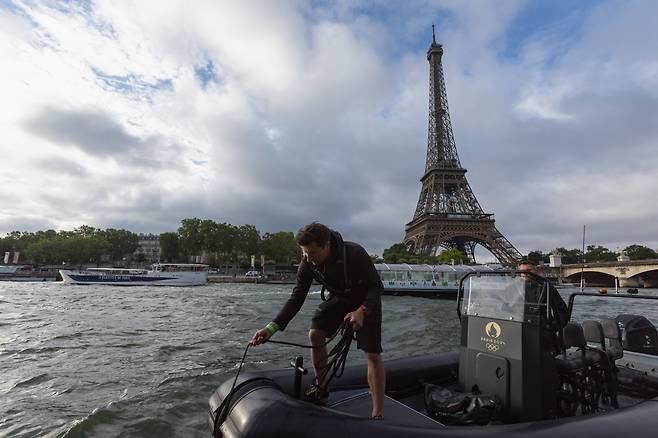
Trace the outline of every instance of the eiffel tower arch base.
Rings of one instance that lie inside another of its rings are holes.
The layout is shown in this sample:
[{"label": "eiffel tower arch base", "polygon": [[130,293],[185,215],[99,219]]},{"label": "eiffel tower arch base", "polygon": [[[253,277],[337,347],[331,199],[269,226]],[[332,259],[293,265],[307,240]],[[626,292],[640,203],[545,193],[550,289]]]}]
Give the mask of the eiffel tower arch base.
[{"label": "eiffel tower arch base", "polygon": [[492,218],[478,216],[491,216],[489,215],[479,215],[474,217],[463,217],[458,219],[424,220],[408,223],[406,229],[406,236],[403,242],[408,250],[415,253],[431,255],[437,255],[440,249],[458,249],[468,256],[475,263],[475,247],[480,245],[489,251],[504,265],[513,266],[521,260],[521,255],[502,234],[498,231]]}]

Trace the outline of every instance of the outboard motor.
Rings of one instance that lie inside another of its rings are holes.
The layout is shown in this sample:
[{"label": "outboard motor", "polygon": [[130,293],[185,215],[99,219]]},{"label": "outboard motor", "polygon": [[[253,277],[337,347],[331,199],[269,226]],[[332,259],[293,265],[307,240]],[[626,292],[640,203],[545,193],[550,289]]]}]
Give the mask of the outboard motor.
[{"label": "outboard motor", "polygon": [[620,328],[622,333],[622,342],[624,350],[653,355],[658,355],[658,332],[655,327],[648,319],[643,316],[627,314],[623,314],[616,317],[616,321]]},{"label": "outboard motor", "polygon": [[479,392],[485,395],[494,396],[502,402],[502,418],[506,422],[532,421],[557,417],[556,397],[558,382],[554,354],[560,340],[557,333],[551,303],[550,284],[542,278],[530,273],[496,272],[468,274],[461,282],[458,301],[461,324],[461,339],[459,373],[459,381],[467,392]]}]

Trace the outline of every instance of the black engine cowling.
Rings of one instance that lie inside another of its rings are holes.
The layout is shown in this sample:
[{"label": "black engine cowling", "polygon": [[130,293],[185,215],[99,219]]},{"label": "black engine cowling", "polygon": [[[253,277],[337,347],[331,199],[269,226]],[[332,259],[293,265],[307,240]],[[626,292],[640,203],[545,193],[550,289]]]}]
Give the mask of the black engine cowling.
[{"label": "black engine cowling", "polygon": [[622,334],[622,341],[624,350],[654,355],[658,355],[658,332],[654,325],[649,320],[643,316],[627,314],[623,314],[616,317],[616,321],[620,327]]}]

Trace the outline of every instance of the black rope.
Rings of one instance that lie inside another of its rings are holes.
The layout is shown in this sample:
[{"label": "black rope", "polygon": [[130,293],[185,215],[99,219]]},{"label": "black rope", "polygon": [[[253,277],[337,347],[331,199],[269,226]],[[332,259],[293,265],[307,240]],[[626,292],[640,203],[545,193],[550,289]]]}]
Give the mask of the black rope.
[{"label": "black rope", "polygon": [[[340,329],[341,338],[338,342],[327,355],[327,363],[318,376],[316,376],[316,385],[319,386],[322,381],[326,388],[335,376],[336,377],[340,378],[344,371],[346,360],[350,347],[352,341],[355,337],[354,332],[349,321],[345,321]],[[329,374],[328,378],[325,377]]]},{"label": "black rope", "polygon": [[[292,346],[310,349],[325,347],[340,333],[342,338],[331,350],[327,355],[327,359],[331,358],[316,379],[317,384],[324,380],[330,369],[332,371],[325,383],[326,387],[334,377],[341,377],[344,371],[346,360],[352,341],[356,337],[349,321],[344,321],[339,329],[327,340],[323,344],[315,346],[282,341],[267,340],[266,343]],[[228,415],[230,408],[230,402],[233,395],[236,384],[250,346],[252,346],[250,341],[246,347],[230,391],[224,401],[216,410],[213,427],[213,436],[215,436],[218,429],[225,421]],[[220,408],[221,410],[221,415],[217,415]]]},{"label": "black rope", "polygon": [[234,389],[249,348],[252,344],[248,342],[244,352],[237,372],[230,391],[227,396],[223,404],[218,407],[218,411],[223,405],[226,408],[221,411],[221,415],[217,415],[216,411],[214,420],[213,429],[213,437],[219,426],[224,423],[228,414],[230,405],[230,401],[233,395]]}]

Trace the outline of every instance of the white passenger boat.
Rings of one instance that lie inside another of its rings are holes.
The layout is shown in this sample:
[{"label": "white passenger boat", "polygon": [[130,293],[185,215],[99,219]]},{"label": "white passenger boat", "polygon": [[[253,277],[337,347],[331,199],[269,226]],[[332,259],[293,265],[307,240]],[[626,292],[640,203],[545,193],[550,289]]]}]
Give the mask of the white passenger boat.
[{"label": "white passenger boat", "polygon": [[445,264],[439,265],[417,264],[390,264],[383,263],[375,265],[383,284],[385,295],[407,295],[429,297],[452,297],[456,295],[460,280],[468,274],[474,272],[491,272],[501,268],[497,265],[451,265]]},{"label": "white passenger boat", "polygon": [[125,286],[140,285],[175,286],[193,286],[206,284],[208,280],[208,265],[200,264],[159,263],[152,265],[152,269],[104,268],[91,268],[84,270],[60,270],[63,282],[73,284],[101,284]]},{"label": "white passenger boat", "polygon": [[0,275],[10,275],[16,273],[17,270],[23,266],[13,265],[0,265]]}]

